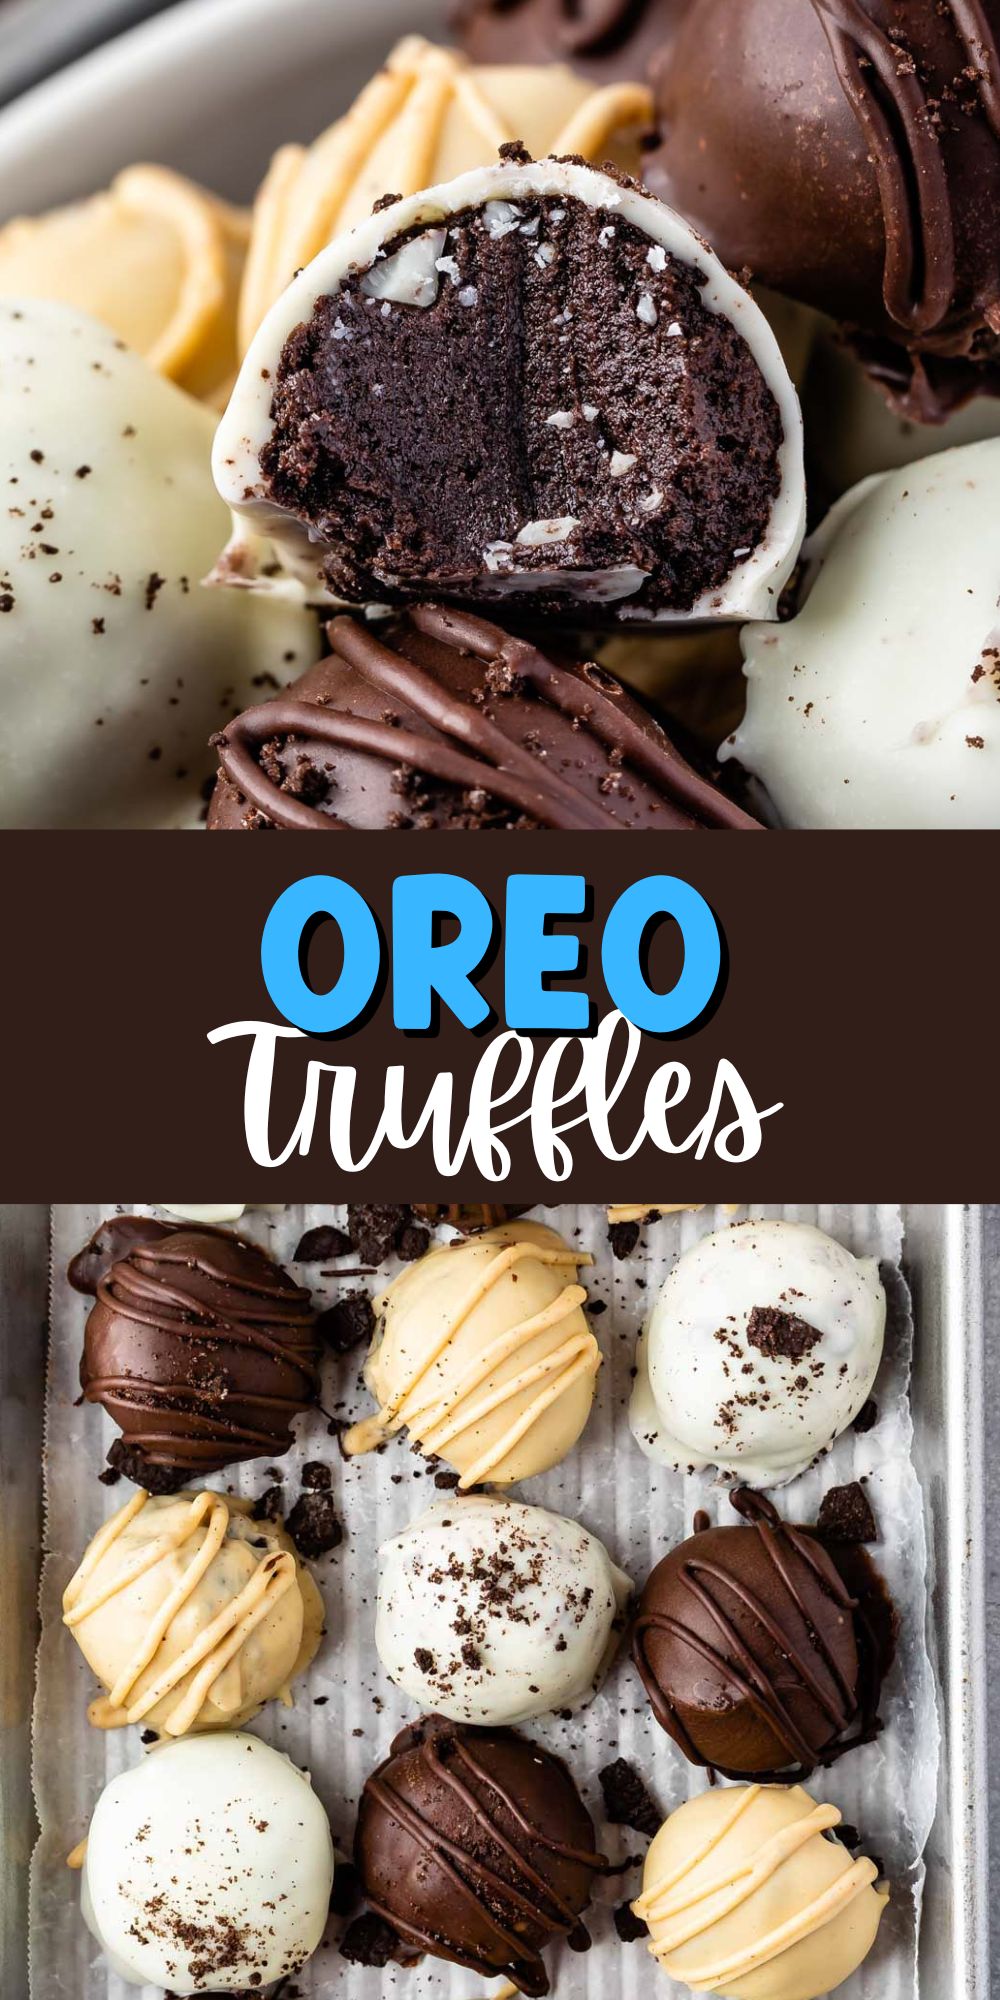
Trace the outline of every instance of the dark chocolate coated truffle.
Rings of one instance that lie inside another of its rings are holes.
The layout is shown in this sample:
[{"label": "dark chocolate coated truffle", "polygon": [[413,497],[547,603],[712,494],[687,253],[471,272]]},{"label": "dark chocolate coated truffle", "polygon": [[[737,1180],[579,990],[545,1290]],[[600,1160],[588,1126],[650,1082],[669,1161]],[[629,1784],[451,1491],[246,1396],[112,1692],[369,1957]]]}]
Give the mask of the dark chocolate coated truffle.
[{"label": "dark chocolate coated truffle", "polygon": [[633,1655],[657,1719],[691,1761],[735,1777],[803,1776],[874,1736],[880,1682],[891,1658],[892,1634],[885,1595],[873,1566],[854,1549],[845,1575],[836,1549],[825,1545],[815,1532],[786,1525],[766,1498],[741,1488],[732,1498],[748,1525],[703,1528],[673,1551],[654,1569],[643,1592],[634,1628]]},{"label": "dark chocolate coated truffle", "polygon": [[859,354],[901,410],[918,420],[939,417],[976,390],[1000,390],[1000,0],[706,0],[695,0],[655,74],[661,141],[648,157],[649,185],[699,227],[725,262],[830,315],[850,330]]},{"label": "dark chocolate coated truffle", "polygon": [[606,1865],[596,1850],[594,1824],[564,1763],[508,1730],[473,1730],[432,1717],[401,1733],[389,1757],[366,1782],[360,1805],[354,1853],[364,1894],[372,1910],[387,1923],[400,1941],[399,1957],[430,1954],[465,1967],[487,1979],[505,1977],[527,1996],[544,1996],[551,1988],[540,1950],[553,1938],[564,1935],[573,1947],[584,1949],[588,1940],[579,1919],[588,1902],[595,1873]]},{"label": "dark chocolate coated truffle", "polygon": [[368,625],[343,616],[330,625],[331,657],[318,663],[282,697],[248,711],[214,739],[222,767],[207,822],[211,830],[388,828],[470,830],[549,827],[569,830],[642,828],[754,828],[755,822],[686,763],[643,707],[599,666],[554,662],[535,647],[468,613],[427,605],[391,622]]},{"label": "dark chocolate coated truffle", "polygon": [[475,63],[529,64],[564,60],[595,82],[644,81],[650,60],[662,51],[691,0],[459,0],[452,13],[453,28],[460,45]]},{"label": "dark chocolate coated truffle", "polygon": [[101,1403],[123,1433],[113,1461],[136,1482],[164,1492],[240,1461],[281,1454],[292,1444],[291,1419],[312,1402],[317,1384],[315,1317],[309,1295],[259,1248],[230,1232],[123,1217],[103,1226],[70,1267],[70,1282],[95,1297],[86,1328],[80,1379],[86,1400]]}]

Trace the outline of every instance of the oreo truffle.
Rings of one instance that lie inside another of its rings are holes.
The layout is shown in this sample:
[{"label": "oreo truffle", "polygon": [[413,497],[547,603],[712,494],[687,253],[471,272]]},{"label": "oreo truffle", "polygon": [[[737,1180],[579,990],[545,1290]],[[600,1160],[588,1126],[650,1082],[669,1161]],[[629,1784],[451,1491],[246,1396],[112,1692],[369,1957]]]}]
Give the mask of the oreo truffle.
[{"label": "oreo truffle", "polygon": [[936,420],[977,390],[1000,392],[1000,23],[999,0],[939,0],[739,0],[694,0],[659,67],[656,81],[660,140],[645,171],[650,185],[702,230],[724,261],[847,325],[862,358],[901,411],[919,420]]},{"label": "oreo truffle", "polygon": [[688,1800],[669,1816],[646,1854],[642,1893],[631,1910],[650,1929],[649,1953],[670,1979],[673,1993],[681,1983],[700,1994],[715,1994],[736,2000],[820,2000],[855,1972],[872,1948],[889,1894],[876,1863],[862,1854],[852,1861],[838,1807],[818,1803],[799,1786],[714,1787]]},{"label": "oreo truffle", "polygon": [[634,1438],[648,1457],[679,1469],[701,1469],[714,1463],[728,1477],[759,1489],[784,1484],[797,1476],[849,1426],[871,1394],[882,1355],[887,1302],[875,1258],[858,1258],[824,1231],[804,1223],[773,1219],[733,1224],[701,1239],[682,1254],[663,1285],[639,1345],[629,1417]]},{"label": "oreo truffle", "polygon": [[566,1937],[572,1947],[584,1948],[588,1939],[579,1919],[588,1902],[595,1874],[606,1865],[596,1850],[595,1827],[567,1768],[559,1759],[508,1730],[473,1730],[432,1717],[398,1735],[388,1759],[369,1777],[361,1798],[354,1856],[367,1903],[398,1939],[397,1957],[405,1961],[427,1954],[463,1966],[487,1979],[503,1976],[528,1997],[548,1994],[551,1984],[540,1952],[554,1937]]},{"label": "oreo truffle", "polygon": [[[837,1552],[817,1532],[786,1524],[765,1497],[742,1488],[731,1498],[745,1525],[706,1526],[666,1556],[653,1571],[642,1594],[633,1634],[633,1657],[656,1717],[691,1762],[738,1777],[806,1776],[820,1763],[827,1764],[877,1733],[878,1696],[892,1648],[880,1634],[886,1617],[875,1617],[881,1589],[874,1567],[854,1549],[842,1575]],[[868,1589],[859,1597],[852,1587],[867,1571]]]},{"label": "oreo truffle", "polygon": [[312,1403],[318,1381],[316,1319],[308,1294],[258,1247],[227,1231],[168,1225],[126,1215],[102,1226],[70,1267],[70,1282],[95,1298],[86,1326],[80,1381],[86,1401],[100,1403],[123,1433],[108,1457],[127,1476],[154,1493],[173,1491],[195,1478],[247,1460],[280,1455],[292,1445],[291,1419]]},{"label": "oreo truffle", "polygon": [[[384,604],[439,599],[475,605],[528,604],[532,612],[629,626],[773,616],[803,535],[803,487],[799,407],[774,335],[759,308],[684,221],[624,178],[571,160],[532,162],[515,148],[500,163],[385,207],[320,253],[271,309],[249,352],[216,439],[214,466],[218,488],[235,512],[270,538],[289,568],[339,602]],[[252,559],[241,543],[241,581]]]},{"label": "oreo truffle", "polygon": [[1000,438],[942,452],[862,484],[840,499],[807,545],[794,615],[777,628],[748,625],[741,635],[747,685],[745,717],[719,751],[720,761],[737,760],[769,820],[785,826],[818,829],[997,830],[1000,826],[1000,643],[996,618],[1000,581],[994,508],[1000,505]]},{"label": "oreo truffle", "polygon": [[650,63],[667,45],[692,0],[458,0],[451,13],[456,38],[474,62],[486,64],[566,62],[596,81],[644,80]]},{"label": "oreo truffle", "polygon": [[248,710],[213,739],[221,766],[208,820],[210,830],[493,829],[754,828],[755,822],[685,761],[650,714],[598,665],[557,662],[534,646],[467,612],[423,605],[383,626],[340,617],[329,625],[331,651],[282,697]]}]

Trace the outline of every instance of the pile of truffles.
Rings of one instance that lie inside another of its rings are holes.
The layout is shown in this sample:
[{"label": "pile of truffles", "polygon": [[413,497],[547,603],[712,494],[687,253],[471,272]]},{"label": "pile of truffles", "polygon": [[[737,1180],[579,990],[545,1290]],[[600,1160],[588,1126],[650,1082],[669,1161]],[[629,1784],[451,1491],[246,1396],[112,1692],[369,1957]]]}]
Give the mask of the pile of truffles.
[{"label": "pile of truffles", "polygon": [[[631,1412],[638,1443],[668,1465],[716,1464],[731,1480],[727,1519],[696,1512],[689,1537],[662,1551],[637,1587],[585,1525],[508,1490],[568,1461],[589,1423],[602,1356],[582,1279],[594,1257],[511,1206],[359,1207],[300,1236],[293,1261],[339,1284],[370,1276],[373,1291],[340,1290],[326,1310],[255,1242],[210,1220],[243,1208],[219,1203],[157,1216],[112,1214],[71,1262],[70,1282],[90,1298],[81,1371],[85,1395],[119,1431],[102,1480],[136,1485],[94,1535],[63,1592],[63,1619],[100,1687],[87,1713],[98,1730],[139,1729],[152,1754],[110,1780],[79,1852],[84,1918],[116,1971],[196,1995],[237,1979],[251,1990],[294,1971],[318,1948],[329,1919],[334,1847],[325,1811],[301,1770],[242,1729],[272,1700],[291,1705],[326,1636],[323,1597],[308,1562],[340,1547],[334,1468],[322,1458],[301,1466],[302,1495],[285,1519],[280,1464],[254,1501],[200,1483],[290,1449],[296,1424],[338,1434],[341,1483],[404,1482],[404,1433],[440,1492],[377,1548],[372,1660],[418,1712],[360,1781],[351,1870],[333,1904],[342,1960],[375,1969],[439,1959],[538,1999],[552,1989],[554,1945],[588,1949],[587,1911],[599,1883],[616,1896],[619,1939],[642,1939],[671,1978],[719,1994],[771,1997],[816,2000],[868,1955],[888,1893],[878,1865],[836,1837],[840,1811],[806,1793],[805,1781],[875,1740],[899,1622],[879,1567],[864,1545],[878,1530],[862,1485],[829,1489],[816,1524],[797,1525],[760,1489],[788,1483],[862,1415],[881,1357],[887,1302],[877,1270],[817,1228],[789,1221],[740,1221],[702,1236],[678,1258],[651,1306]],[[639,1695],[677,1753],[714,1783],[662,1822],[637,1770],[620,1760],[599,1773],[608,1827],[595,1825],[578,1754],[571,1769],[544,1740],[606,1692],[613,1708]],[[328,1419],[320,1367],[354,1370],[362,1342],[370,1348],[347,1404],[354,1424]],[[651,1838],[641,1890],[629,1906],[623,1885],[642,1855],[614,1856],[622,1824]],[[640,1254],[639,1221],[609,1209],[616,1257]],[[712,1906],[721,1871],[740,1892]],[[662,1209],[637,1203],[634,1216],[655,1228]],[[391,1258],[397,1274],[378,1292],[379,1267]],[[383,1475],[376,1456],[398,1438]]]},{"label": "pile of truffles", "polygon": [[991,525],[1000,468],[1000,0],[455,0],[452,49],[409,34],[326,132],[277,151],[247,212],[161,167],[137,164],[84,201],[0,226],[0,480],[15,496],[0,528],[0,656],[10,716],[0,809],[6,825],[197,825],[216,830],[995,828],[1000,825],[997,561]]}]

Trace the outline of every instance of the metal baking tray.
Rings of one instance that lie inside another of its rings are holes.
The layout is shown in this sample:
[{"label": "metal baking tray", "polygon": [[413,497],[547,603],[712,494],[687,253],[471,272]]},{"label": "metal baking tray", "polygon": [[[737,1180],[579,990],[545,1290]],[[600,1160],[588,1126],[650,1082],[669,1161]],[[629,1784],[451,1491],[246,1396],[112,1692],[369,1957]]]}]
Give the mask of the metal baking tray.
[{"label": "metal baking tray", "polygon": [[[936,1817],[926,1855],[927,1879],[919,1952],[919,2000],[987,2000],[989,1985],[988,1920],[988,1802],[985,1707],[984,1490],[983,1364],[985,1336],[983,1211],[978,1205],[904,1205],[904,1268],[914,1293],[916,1356],[912,1389],[916,1463],[925,1496],[931,1564],[932,1628],[928,1637],[938,1677],[943,1738]],[[0,1992],[6,2000],[28,2000],[27,1879],[34,1835],[30,1736],[41,1546],[41,1455],[47,1309],[49,1212],[43,1205],[0,1206],[0,1823]]]}]

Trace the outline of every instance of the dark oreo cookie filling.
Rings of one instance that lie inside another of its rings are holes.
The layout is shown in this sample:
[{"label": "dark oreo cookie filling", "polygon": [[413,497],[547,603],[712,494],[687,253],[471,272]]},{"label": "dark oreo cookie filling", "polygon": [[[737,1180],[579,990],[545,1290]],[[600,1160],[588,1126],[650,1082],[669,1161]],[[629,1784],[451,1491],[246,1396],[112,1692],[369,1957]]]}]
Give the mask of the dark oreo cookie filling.
[{"label": "dark oreo cookie filling", "polygon": [[273,397],[271,434],[260,455],[267,497],[302,520],[323,545],[323,572],[331,591],[350,602],[415,600],[429,595],[491,606],[528,592],[532,611],[596,618],[686,612],[717,590],[764,538],[781,482],[782,419],[775,397],[738,326],[703,302],[703,273],[656,243],[612,205],[596,208],[573,196],[527,193],[523,199],[491,202],[390,238],[372,268],[352,271],[284,344]]}]

